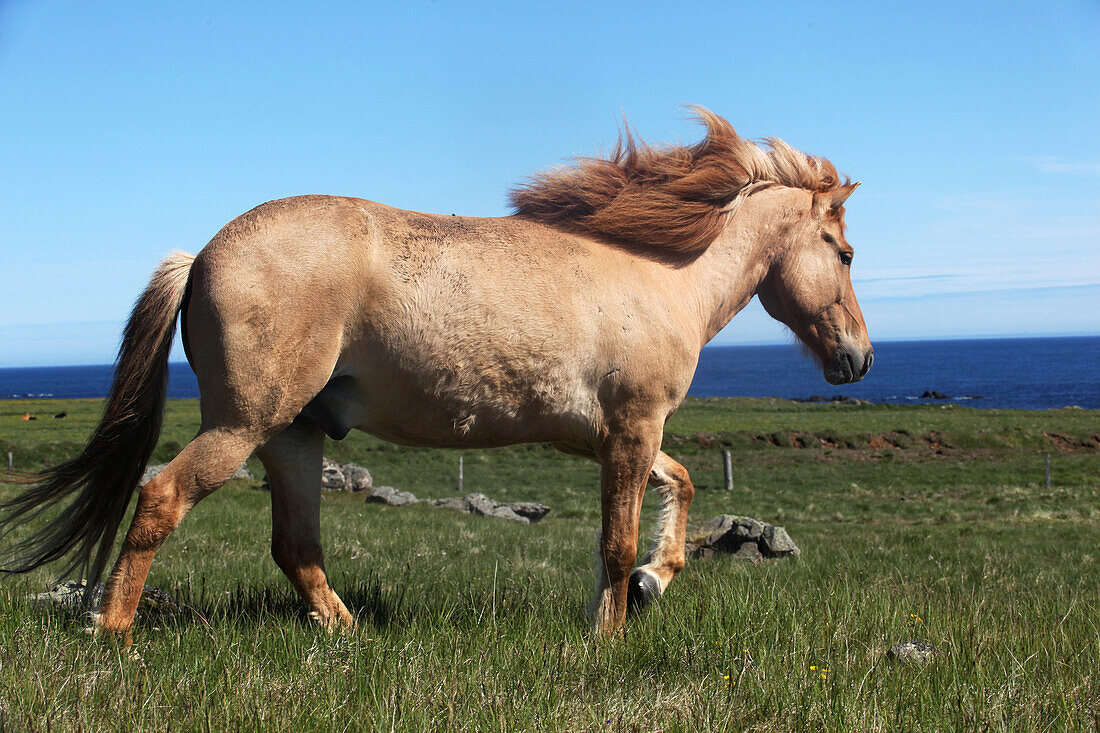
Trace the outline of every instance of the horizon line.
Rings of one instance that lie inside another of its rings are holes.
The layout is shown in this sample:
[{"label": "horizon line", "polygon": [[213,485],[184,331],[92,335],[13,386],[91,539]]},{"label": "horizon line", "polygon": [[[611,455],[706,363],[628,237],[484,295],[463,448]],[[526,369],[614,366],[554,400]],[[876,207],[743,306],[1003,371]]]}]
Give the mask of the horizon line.
[{"label": "horizon line", "polygon": [[[1019,340],[1100,338],[1100,333],[1082,332],[1069,332],[1067,333],[1003,335],[968,335],[946,336],[931,338],[883,338],[874,340],[874,344],[887,343],[919,343],[923,342]],[[705,345],[702,349],[721,348],[734,348],[768,346],[797,346],[798,342],[791,340],[773,340],[718,343],[711,342]],[[0,370],[23,369],[51,369],[89,367],[114,367],[114,362],[38,365],[10,366],[0,366]],[[187,361],[169,361],[169,366],[190,366]]]}]

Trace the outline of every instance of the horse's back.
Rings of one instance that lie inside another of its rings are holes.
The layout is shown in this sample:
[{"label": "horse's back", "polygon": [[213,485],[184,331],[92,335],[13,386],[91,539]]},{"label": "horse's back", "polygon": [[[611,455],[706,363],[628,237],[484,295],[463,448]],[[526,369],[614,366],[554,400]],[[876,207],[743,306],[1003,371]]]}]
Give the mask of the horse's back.
[{"label": "horse's back", "polygon": [[[266,390],[250,402],[280,402],[280,414],[311,403],[309,410],[336,435],[356,427],[397,442],[427,445],[488,445],[535,440],[588,441],[599,422],[601,393],[612,382],[625,382],[645,364],[627,362],[650,337],[638,299],[646,290],[647,268],[605,246],[516,218],[473,218],[410,212],[354,198],[307,196],[265,203],[228,224],[196,258],[187,324],[201,392]],[[280,385],[293,385],[286,397],[272,398]],[[640,373],[636,381],[653,381]]]}]

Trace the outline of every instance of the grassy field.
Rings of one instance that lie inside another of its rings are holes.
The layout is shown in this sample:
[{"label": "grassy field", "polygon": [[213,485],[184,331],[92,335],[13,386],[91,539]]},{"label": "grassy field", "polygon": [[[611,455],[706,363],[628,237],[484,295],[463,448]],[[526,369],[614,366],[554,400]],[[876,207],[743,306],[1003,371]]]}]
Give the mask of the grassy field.
[{"label": "grassy field", "polygon": [[[357,495],[327,494],[323,504],[323,532],[331,581],[362,622],[357,633],[331,636],[311,626],[269,555],[269,499],[255,482],[234,481],[199,505],[157,556],[149,581],[188,605],[183,613],[140,618],[132,651],[84,635],[85,618],[34,609],[23,598],[50,585],[49,571],[7,579],[0,586],[0,728],[67,730],[603,730],[610,731],[811,730],[1096,730],[1100,715],[1100,416],[1084,409],[1035,412],[940,407],[800,405],[780,400],[690,400],[668,426],[664,448],[690,470],[699,489],[691,511],[695,525],[719,513],[743,514],[784,525],[803,551],[802,560],[751,565],[728,558],[692,561],[656,607],[632,622],[620,643],[595,638],[585,621],[598,523],[598,467],[543,446],[459,452],[401,449],[358,434],[328,446],[328,457],[367,465],[377,482],[412,491],[422,499],[455,495],[458,455],[465,456],[465,489],[503,500],[538,500],[554,508],[544,522],[527,527],[430,508],[369,506]],[[99,401],[0,401],[0,456],[12,451],[16,469],[35,469],[78,452],[97,418]],[[197,403],[172,401],[155,461],[168,461],[195,431]],[[885,651],[902,640],[925,640],[938,650],[926,667],[890,662]],[[721,448],[734,451],[735,490],[722,491]],[[651,530],[657,503],[647,498],[643,529]],[[1043,461],[1051,454],[1053,486],[1045,488]]]}]

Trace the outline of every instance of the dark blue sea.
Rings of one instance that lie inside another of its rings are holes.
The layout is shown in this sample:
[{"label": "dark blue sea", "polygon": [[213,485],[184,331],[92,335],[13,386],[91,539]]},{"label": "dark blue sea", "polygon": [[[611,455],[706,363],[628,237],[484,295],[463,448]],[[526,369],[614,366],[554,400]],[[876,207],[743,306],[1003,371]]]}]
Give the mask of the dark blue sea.
[{"label": "dark blue sea", "polygon": [[[689,394],[696,396],[767,396],[796,399],[842,395],[879,403],[907,404],[953,402],[969,407],[1047,409],[1073,405],[1100,410],[1100,337],[1047,338],[880,342],[875,344],[875,366],[861,383],[836,387],[825,383],[820,371],[794,346],[712,346],[704,349]],[[53,398],[105,397],[110,384],[111,365],[83,366],[0,369],[0,398],[48,397]],[[169,391],[171,398],[193,398],[198,396],[196,380],[186,362],[171,365]],[[932,390],[947,395],[950,399],[921,399],[921,395]]]}]

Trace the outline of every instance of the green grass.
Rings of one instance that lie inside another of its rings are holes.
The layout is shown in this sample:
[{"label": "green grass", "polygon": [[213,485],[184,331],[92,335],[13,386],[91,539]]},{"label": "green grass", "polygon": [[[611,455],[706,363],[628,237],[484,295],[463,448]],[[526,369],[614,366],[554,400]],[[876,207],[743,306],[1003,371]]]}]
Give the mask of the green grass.
[{"label": "green grass", "polygon": [[[358,434],[328,446],[327,456],[368,466],[377,480],[431,498],[454,495],[458,455],[465,458],[465,489],[505,500],[534,499],[554,507],[543,523],[526,527],[428,508],[370,506],[354,495],[324,495],[323,528],[330,579],[362,621],[358,633],[331,636],[313,627],[269,556],[269,499],[255,482],[234,481],[199,505],[159,553],[148,581],[189,605],[181,615],[142,618],[135,630],[135,653],[84,636],[85,619],[37,610],[21,599],[49,584],[48,570],[5,580],[0,590],[0,727],[41,729],[506,730],[1095,730],[1100,723],[1100,421],[1094,411],[1064,410],[1037,412],[928,407],[799,405],[779,400],[690,400],[669,424],[664,448],[691,471],[699,490],[691,511],[694,524],[720,513],[740,513],[783,524],[804,552],[801,560],[749,565],[727,558],[691,562],[663,599],[616,643],[594,638],[582,613],[589,600],[598,516],[598,466],[539,445],[463,453],[399,448]],[[78,452],[98,415],[99,401],[0,401],[0,453],[13,452],[17,470],[38,468]],[[156,462],[168,461],[193,433],[199,419],[194,401],[171,402]],[[934,644],[938,658],[925,669],[891,662],[884,655],[892,644],[913,638]],[[735,491],[720,491],[722,447],[734,451]],[[1053,488],[1043,485],[1044,454],[1052,456]],[[657,505],[648,498],[642,516],[648,534]]]}]

